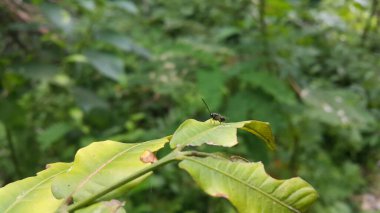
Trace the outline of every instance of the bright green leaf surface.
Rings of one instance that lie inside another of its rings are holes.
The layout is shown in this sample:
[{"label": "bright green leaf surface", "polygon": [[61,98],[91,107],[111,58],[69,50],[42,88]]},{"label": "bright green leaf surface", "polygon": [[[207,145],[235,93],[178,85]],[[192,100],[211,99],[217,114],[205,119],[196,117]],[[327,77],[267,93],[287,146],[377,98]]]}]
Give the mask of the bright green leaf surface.
[{"label": "bright green leaf surface", "polygon": [[[59,176],[53,181],[52,188],[54,196],[58,198],[66,198],[73,195],[74,202],[88,197],[102,190],[150,164],[144,163],[139,160],[144,151],[148,150],[152,152],[156,151],[164,146],[168,142],[168,138],[166,137],[160,139],[139,143],[130,144],[111,141],[95,142],[86,147],[79,150],[76,155],[73,165],[68,172]],[[147,176],[146,175],[127,184],[121,188],[119,192],[123,191],[127,188],[137,183]]]},{"label": "bright green leaf surface", "polygon": [[300,178],[293,178],[286,180],[276,180],[269,176],[265,171],[262,163],[233,162],[222,158],[218,159],[209,157],[208,158],[188,157],[178,165],[190,173],[190,174],[201,187],[204,190],[209,194],[216,197],[223,197],[227,199],[242,213],[258,213],[256,212],[271,213],[305,212],[315,201],[319,196],[312,186]]},{"label": "bright green leaf surface", "polygon": [[0,212],[5,213],[17,212],[41,213],[48,212],[46,213],[54,212],[58,207],[62,201],[55,199],[51,191],[51,183],[53,178],[60,174],[64,172],[69,168],[70,164],[66,163],[55,163],[49,165],[49,168],[38,173],[37,172],[37,176],[31,177],[11,183],[7,185],[0,189]]},{"label": "bright green leaf surface", "polygon": [[104,201],[97,203],[85,208],[77,210],[76,213],[95,213],[93,212],[100,213],[124,213],[126,212],[123,208],[124,203],[117,200],[113,200],[109,201]]},{"label": "bright green leaf surface", "polygon": [[179,145],[184,146],[199,146],[203,144],[231,147],[238,143],[236,133],[238,128],[245,130],[251,133],[256,135],[260,138],[265,141],[269,148],[274,149],[275,145],[273,136],[270,128],[269,123],[257,121],[247,121],[232,123],[220,123],[211,119],[205,122],[202,122],[190,119],[182,123],[180,127],[175,132],[170,143],[171,147],[173,148]]}]

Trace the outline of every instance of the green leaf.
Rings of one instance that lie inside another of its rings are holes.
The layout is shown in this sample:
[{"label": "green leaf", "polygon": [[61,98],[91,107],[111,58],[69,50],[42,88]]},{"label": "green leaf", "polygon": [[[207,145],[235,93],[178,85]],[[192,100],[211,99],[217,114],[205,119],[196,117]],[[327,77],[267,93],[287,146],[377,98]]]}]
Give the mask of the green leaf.
[{"label": "green leaf", "polygon": [[107,102],[106,101],[99,97],[93,92],[89,90],[84,88],[77,87],[72,89],[72,92],[77,103],[84,111],[91,111],[91,110],[96,108],[107,109],[109,106]]},{"label": "green leaf", "polygon": [[254,120],[249,120],[251,121],[245,121],[234,123],[231,125],[241,129],[249,132],[255,135],[264,141],[269,148],[273,150],[274,148],[275,150],[275,139],[272,133],[272,131],[269,123],[267,122],[258,121]]},{"label": "green leaf", "polygon": [[73,19],[68,11],[58,6],[58,4],[46,3],[44,3],[41,8],[43,13],[48,20],[55,26],[65,31],[66,32],[71,32],[73,28],[74,24],[74,23]]},{"label": "green leaf", "polygon": [[23,64],[12,66],[11,69],[16,71],[16,72],[29,79],[39,81],[49,81],[53,79],[57,74],[59,70],[58,71],[58,67],[52,64],[32,63],[26,63],[28,64]]},{"label": "green leaf", "polygon": [[359,129],[364,128],[362,129],[368,128],[373,125],[375,121],[371,115],[371,114],[366,111],[363,99],[361,96],[349,90],[324,90],[318,89],[308,88],[303,90],[302,95],[302,99],[307,105],[311,107],[309,111],[308,116],[331,125],[340,126],[338,125],[349,126],[353,126]]},{"label": "green leaf", "polygon": [[217,110],[222,102],[222,98],[224,86],[225,79],[224,75],[221,75],[219,71],[213,70],[215,71],[209,71],[209,72],[201,70],[197,72],[197,87],[204,98],[207,102],[209,106],[211,111]]},{"label": "green leaf", "polygon": [[175,132],[169,145],[173,148],[180,145],[183,146],[199,146],[206,143],[206,144],[219,146],[232,147],[238,143],[236,134],[238,128],[242,129],[256,135],[261,139],[265,141],[267,145],[270,149],[275,149],[275,144],[274,139],[269,123],[258,121],[253,120],[249,121],[245,121],[233,123],[220,123],[211,119],[205,122],[197,121],[193,119],[189,119],[180,125],[180,126]]},{"label": "green leaf", "polygon": [[42,149],[46,149],[52,145],[54,143],[60,139],[73,128],[72,127],[70,124],[64,122],[60,122],[52,125],[41,133],[39,134],[37,139],[40,144]]},{"label": "green leaf", "polygon": [[105,76],[113,80],[120,82],[124,82],[126,77],[124,73],[124,61],[115,55],[96,51],[88,51],[84,53],[89,63],[98,71]]},{"label": "green leaf", "polygon": [[70,62],[80,63],[84,63],[88,62],[86,56],[85,56],[82,54],[74,54],[67,56],[65,59],[65,61]]},{"label": "green leaf", "polygon": [[[76,155],[72,166],[67,173],[60,175],[53,181],[52,190],[55,197],[60,198],[66,198],[72,195],[74,202],[88,197],[102,190],[141,169],[149,165],[149,164],[141,162],[140,157],[144,152],[148,150],[152,152],[156,151],[164,146],[168,142],[168,138],[165,137],[160,139],[139,143],[130,144],[112,141],[95,142],[86,147],[79,150]],[[141,181],[151,173],[147,174],[131,182],[120,188],[119,193]]]},{"label": "green leaf", "polygon": [[74,211],[77,213],[95,213],[93,212],[100,213],[123,213],[127,212],[123,209],[124,202],[121,202],[117,200],[112,200],[110,201],[105,201],[99,202],[88,207]]},{"label": "green leaf", "polygon": [[98,35],[98,39],[124,51],[128,52],[132,51],[134,47],[134,43],[131,40],[131,39],[124,35],[110,32],[106,32],[108,33],[102,33]]},{"label": "green leaf", "polygon": [[246,91],[245,91],[232,95],[231,97],[227,104],[226,111],[226,115],[228,115],[228,120],[241,120],[245,118],[247,118],[248,114],[251,110],[252,106],[255,106],[256,109],[256,105],[252,104],[252,99],[256,99],[256,94],[253,94]]},{"label": "green leaf", "polygon": [[113,3],[116,7],[116,8],[125,10],[126,11],[130,13],[135,15],[139,13],[139,11],[135,4],[133,2],[129,1],[113,1],[110,3]]},{"label": "green leaf", "polygon": [[102,32],[97,35],[97,39],[100,41],[104,42],[111,45],[116,48],[122,50],[127,53],[132,52],[144,58],[149,59],[151,58],[151,55],[149,51],[138,44],[132,39],[126,35],[114,32]]},{"label": "green leaf", "polygon": [[96,9],[96,5],[94,1],[92,0],[81,0],[83,1],[78,1],[78,4],[83,8],[86,10],[90,11],[94,11]]},{"label": "green leaf", "polygon": [[291,105],[297,103],[297,101],[294,93],[290,88],[285,82],[274,75],[266,72],[246,72],[241,75],[241,79],[248,82],[252,85],[260,88],[265,92],[269,94],[275,98],[278,102]]},{"label": "green leaf", "polygon": [[286,180],[276,180],[269,176],[265,171],[262,162],[254,163],[238,161],[234,162],[221,158],[206,157],[208,158],[188,157],[178,165],[190,174],[201,187],[205,191],[212,196],[219,197],[223,197],[227,199],[236,207],[239,212],[244,213],[258,212],[273,213],[298,212],[305,212],[315,201],[319,197],[313,187],[299,177]]},{"label": "green leaf", "polygon": [[37,210],[42,213],[47,212],[53,212],[61,205],[62,201],[56,199],[53,195],[51,191],[51,183],[53,178],[60,174],[65,172],[69,168],[70,164],[68,163],[56,163],[48,165],[47,169],[37,173],[37,176],[31,177],[11,183],[7,185],[0,189],[0,196],[1,200],[0,205],[0,212],[4,213],[9,212],[31,212],[31,210]]}]

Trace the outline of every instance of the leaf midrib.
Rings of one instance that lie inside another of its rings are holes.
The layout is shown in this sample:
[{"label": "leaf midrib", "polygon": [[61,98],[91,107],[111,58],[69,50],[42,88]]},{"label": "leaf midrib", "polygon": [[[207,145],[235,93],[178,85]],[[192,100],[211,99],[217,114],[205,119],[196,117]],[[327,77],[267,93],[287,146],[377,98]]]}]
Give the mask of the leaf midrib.
[{"label": "leaf midrib", "polygon": [[300,213],[300,211],[287,204],[283,202],[277,198],[266,192],[257,187],[246,182],[236,178],[223,171],[216,168],[210,166],[204,163],[194,159],[195,158],[186,157],[186,160],[189,160],[198,163],[203,166],[220,173],[226,176],[231,179],[235,180],[237,182],[247,186],[247,187],[257,191],[260,193],[276,202],[292,211],[299,213]]},{"label": "leaf midrib", "polygon": [[257,135],[265,140],[266,140],[266,141],[269,145],[269,147],[273,149],[274,148],[273,145],[273,140],[270,140],[273,138],[270,138],[270,139],[261,134],[260,132],[250,128],[245,127],[245,124],[242,128],[242,129],[247,131],[250,132],[250,131],[255,132],[252,134],[255,134],[256,132]]},{"label": "leaf midrib", "polygon": [[[77,192],[89,182],[91,178],[97,174],[105,167],[114,161],[114,160],[127,152],[132,150],[139,146],[144,145],[150,142],[146,142],[144,143],[139,143],[128,148],[116,154],[104,163],[101,165],[93,172],[87,176],[86,177],[75,189],[71,194],[72,195],[73,195]],[[162,143],[162,141],[160,140],[155,143]]]}]

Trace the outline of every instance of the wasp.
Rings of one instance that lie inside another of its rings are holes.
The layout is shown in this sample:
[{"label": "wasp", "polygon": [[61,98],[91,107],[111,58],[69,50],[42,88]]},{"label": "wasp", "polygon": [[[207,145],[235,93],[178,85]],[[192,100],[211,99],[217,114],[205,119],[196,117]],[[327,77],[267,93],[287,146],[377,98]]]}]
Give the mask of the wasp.
[{"label": "wasp", "polygon": [[213,120],[218,121],[221,123],[225,121],[227,119],[224,116],[218,113],[214,113],[214,111],[212,114],[207,104],[203,98],[202,99],[202,100],[208,110],[210,114],[210,116]]}]

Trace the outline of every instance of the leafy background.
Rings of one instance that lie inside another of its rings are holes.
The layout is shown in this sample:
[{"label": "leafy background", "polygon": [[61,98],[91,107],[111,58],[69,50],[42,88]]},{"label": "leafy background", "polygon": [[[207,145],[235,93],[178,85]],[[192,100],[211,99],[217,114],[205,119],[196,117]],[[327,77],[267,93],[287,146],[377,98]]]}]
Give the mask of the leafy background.
[{"label": "leafy background", "polygon": [[[21,1],[3,0],[0,4],[0,172],[0,186],[34,174],[50,162],[71,161],[76,150],[94,141],[109,139],[132,143],[161,137],[172,133],[181,122],[188,118],[208,120],[208,113],[200,98],[205,99],[212,110],[226,115],[230,121],[254,119],[271,122],[279,148],[273,152],[268,151],[258,140],[241,133],[241,144],[231,151],[224,149],[220,150],[255,161],[263,161],[269,173],[276,178],[302,177],[313,185],[320,194],[320,199],[310,212],[375,212],[380,210],[380,125],[378,121],[380,117],[380,39],[379,35],[380,7],[378,0],[310,0],[306,1],[286,0],[197,0],[191,1],[157,0],[129,1],[117,0],[45,1],[37,0]],[[224,200],[205,196],[186,173],[177,172],[177,165],[168,165],[125,196],[126,209],[133,212],[233,212],[232,206]]]}]

